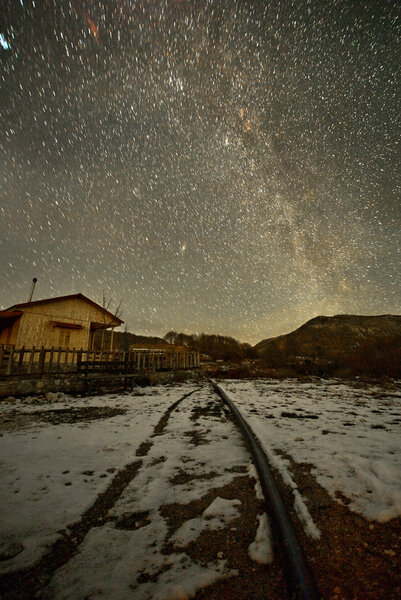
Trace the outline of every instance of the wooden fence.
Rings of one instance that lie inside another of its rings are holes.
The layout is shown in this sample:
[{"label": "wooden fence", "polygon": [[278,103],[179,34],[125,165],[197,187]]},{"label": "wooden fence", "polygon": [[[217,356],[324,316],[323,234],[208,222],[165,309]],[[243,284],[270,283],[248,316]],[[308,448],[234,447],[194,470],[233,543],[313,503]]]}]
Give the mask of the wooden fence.
[{"label": "wooden fence", "polygon": [[195,368],[199,366],[200,362],[199,352],[177,352],[153,350],[132,350],[124,352],[118,351],[98,351],[69,348],[24,348],[17,349],[13,346],[0,344],[0,377],[7,377],[18,375],[35,375],[71,373],[82,373],[86,374],[95,372],[112,373],[136,373]]}]

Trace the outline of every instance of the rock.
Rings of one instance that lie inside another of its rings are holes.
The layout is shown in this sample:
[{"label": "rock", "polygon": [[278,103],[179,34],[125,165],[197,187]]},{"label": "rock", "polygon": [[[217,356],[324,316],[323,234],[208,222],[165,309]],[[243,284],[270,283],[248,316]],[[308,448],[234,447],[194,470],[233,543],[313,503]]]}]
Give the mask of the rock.
[{"label": "rock", "polygon": [[354,515],[353,518],[354,521],[357,526],[362,527],[366,526],[366,522],[365,519],[364,519],[358,515]]},{"label": "rock", "polygon": [[8,560],[15,557],[16,556],[24,550],[24,548],[23,544],[13,542],[15,543],[12,543],[1,552],[0,556],[0,560],[3,561]]},{"label": "rock", "polygon": [[6,403],[11,403],[15,401],[15,397],[11,396],[9,396],[2,400],[4,401],[1,402]]},{"label": "rock", "polygon": [[58,400],[58,393],[54,392],[47,392],[45,396],[46,400],[49,402],[57,402]]}]

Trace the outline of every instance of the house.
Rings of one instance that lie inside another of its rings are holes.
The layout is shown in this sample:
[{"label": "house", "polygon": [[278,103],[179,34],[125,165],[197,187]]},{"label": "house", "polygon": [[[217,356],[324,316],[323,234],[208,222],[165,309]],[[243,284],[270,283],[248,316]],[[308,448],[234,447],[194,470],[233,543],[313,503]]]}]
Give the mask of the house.
[{"label": "house", "polygon": [[93,340],[95,331],[118,327],[123,323],[121,319],[82,294],[78,293],[70,295],[28,302],[14,305],[0,312],[0,344],[8,344],[20,348],[44,347],[49,348],[74,348],[87,350],[93,348]]}]

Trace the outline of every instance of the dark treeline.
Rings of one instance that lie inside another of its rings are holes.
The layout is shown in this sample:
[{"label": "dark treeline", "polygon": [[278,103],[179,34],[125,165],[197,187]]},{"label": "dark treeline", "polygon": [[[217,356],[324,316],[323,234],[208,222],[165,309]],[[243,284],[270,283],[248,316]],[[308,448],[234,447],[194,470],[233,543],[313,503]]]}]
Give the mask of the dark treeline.
[{"label": "dark treeline", "polygon": [[[167,342],[161,338],[134,334],[127,331],[115,331],[113,337],[113,349],[121,351],[127,351],[131,345],[143,345],[143,347],[154,348],[162,348],[168,346]],[[102,332],[99,330],[95,332],[94,345],[94,349],[98,350],[102,349]],[[110,350],[111,334],[110,330],[105,330],[103,337],[103,349]]]},{"label": "dark treeline", "polygon": [[396,378],[401,378],[401,345],[399,336],[378,336],[362,340],[357,347],[343,349],[341,346],[337,348],[328,348],[321,344],[307,345],[290,338],[276,343],[272,342],[269,347],[261,357],[261,364],[269,368],[291,368],[300,374],[324,375],[329,376],[357,375],[386,376]]},{"label": "dark treeline", "polygon": [[209,356],[214,360],[240,360],[249,356],[252,352],[251,344],[242,343],[231,337],[224,336],[213,334],[190,334],[178,333],[174,331],[170,331],[163,337],[168,343],[186,347],[192,351],[196,351]]}]

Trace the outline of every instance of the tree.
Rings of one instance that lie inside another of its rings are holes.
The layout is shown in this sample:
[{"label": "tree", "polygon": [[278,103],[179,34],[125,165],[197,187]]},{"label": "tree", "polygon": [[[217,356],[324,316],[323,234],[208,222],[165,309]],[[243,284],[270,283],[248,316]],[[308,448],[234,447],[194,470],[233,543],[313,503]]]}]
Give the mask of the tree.
[{"label": "tree", "polygon": [[169,331],[164,337],[163,339],[165,339],[168,343],[173,344],[177,343],[176,342],[177,332],[173,331]]},{"label": "tree", "polygon": [[[105,350],[104,349],[104,340],[105,330],[113,324],[114,318],[108,318],[106,312],[111,312],[110,308],[113,298],[107,299],[103,291],[102,300],[102,306],[104,310],[103,315],[103,319],[104,327],[102,328],[101,347],[101,351]],[[122,302],[121,298],[114,312],[114,317],[120,318],[122,314],[121,306]],[[110,351],[113,346],[113,341],[114,325],[112,329],[110,341]]]}]

